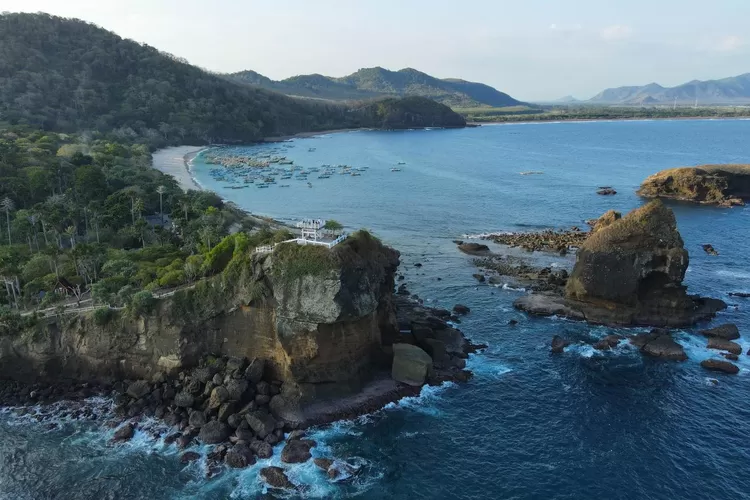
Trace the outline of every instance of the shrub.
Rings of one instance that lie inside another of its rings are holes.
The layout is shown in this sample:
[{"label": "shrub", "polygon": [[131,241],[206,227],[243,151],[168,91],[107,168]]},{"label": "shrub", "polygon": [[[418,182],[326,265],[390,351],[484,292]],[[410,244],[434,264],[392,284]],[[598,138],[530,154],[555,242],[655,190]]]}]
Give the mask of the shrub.
[{"label": "shrub", "polygon": [[170,287],[177,286],[185,282],[185,275],[184,271],[178,270],[173,270],[175,271],[170,271],[165,274],[158,280],[158,284],[163,287]]},{"label": "shrub", "polygon": [[144,290],[134,294],[131,299],[130,305],[131,311],[137,315],[144,315],[150,313],[156,303],[156,300],[151,292]]},{"label": "shrub", "polygon": [[273,253],[273,272],[276,277],[291,281],[306,276],[321,276],[329,273],[336,268],[336,262],[331,251],[327,247],[316,245],[299,245],[295,243],[277,245]]},{"label": "shrub", "polygon": [[110,322],[114,315],[114,311],[108,307],[103,307],[96,309],[93,313],[93,319],[96,324],[100,326],[104,326]]}]

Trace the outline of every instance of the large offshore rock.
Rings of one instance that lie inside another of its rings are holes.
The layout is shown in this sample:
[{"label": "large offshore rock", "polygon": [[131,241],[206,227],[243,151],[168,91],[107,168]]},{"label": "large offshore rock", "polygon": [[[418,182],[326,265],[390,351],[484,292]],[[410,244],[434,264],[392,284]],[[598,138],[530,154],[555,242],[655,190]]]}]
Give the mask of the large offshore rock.
[{"label": "large offshore rock", "polygon": [[723,301],[689,296],[682,282],[689,263],[688,253],[677,229],[673,212],[659,201],[653,201],[591,234],[578,251],[574,268],[567,282],[564,297],[549,295],[533,295],[517,300],[515,306],[535,314],[548,315],[555,314],[596,323],[618,325],[686,326],[710,317],[727,306]]},{"label": "large offshore rock", "polygon": [[675,168],[662,171],[648,177],[637,192],[640,196],[649,197],[669,198],[706,204],[716,204],[724,206],[743,205],[745,200],[750,199],[750,165],[705,165],[694,167]]},{"label": "large offshore rock", "polygon": [[410,344],[399,343],[393,345],[393,349],[394,355],[391,375],[394,380],[413,386],[420,386],[424,384],[432,369],[432,358],[425,351],[418,347]]}]

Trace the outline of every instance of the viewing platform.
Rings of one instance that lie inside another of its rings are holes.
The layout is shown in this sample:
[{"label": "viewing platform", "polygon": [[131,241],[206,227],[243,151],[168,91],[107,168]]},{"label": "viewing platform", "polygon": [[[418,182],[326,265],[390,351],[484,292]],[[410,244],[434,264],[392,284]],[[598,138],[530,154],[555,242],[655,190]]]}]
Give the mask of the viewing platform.
[{"label": "viewing platform", "polygon": [[315,245],[324,246],[330,249],[348,238],[348,233],[340,231],[336,229],[326,229],[326,221],[319,219],[306,219],[295,224],[301,233],[300,237],[287,240],[271,245],[263,245],[255,248],[254,253],[271,253],[277,245],[287,243],[296,243],[300,245]]}]

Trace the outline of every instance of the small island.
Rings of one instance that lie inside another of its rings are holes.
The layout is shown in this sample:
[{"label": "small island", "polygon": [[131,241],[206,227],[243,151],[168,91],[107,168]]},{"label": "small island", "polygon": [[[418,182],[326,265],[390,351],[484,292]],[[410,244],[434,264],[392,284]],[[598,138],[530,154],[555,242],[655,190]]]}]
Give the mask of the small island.
[{"label": "small island", "polygon": [[663,198],[680,200],[727,207],[744,205],[746,200],[750,199],[750,165],[744,164],[726,164],[724,165],[705,165],[694,167],[685,167],[664,170],[648,177],[637,192],[639,196],[650,198]]}]

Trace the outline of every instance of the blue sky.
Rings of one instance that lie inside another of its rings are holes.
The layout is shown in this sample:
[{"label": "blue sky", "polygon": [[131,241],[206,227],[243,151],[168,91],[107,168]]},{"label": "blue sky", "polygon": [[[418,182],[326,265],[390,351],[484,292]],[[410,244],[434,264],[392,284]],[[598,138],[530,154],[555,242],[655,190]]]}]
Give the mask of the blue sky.
[{"label": "blue sky", "polygon": [[750,72],[750,0],[516,0],[428,0],[200,0],[0,0],[0,11],[44,12],[88,20],[123,36],[168,51],[206,69],[224,72],[252,69],[275,79],[308,73],[342,76],[363,67],[382,66],[393,70],[409,66],[440,77],[454,77],[487,83],[522,100],[555,99],[569,94],[586,99],[607,87],[655,82],[673,86],[694,79],[720,78]]}]

